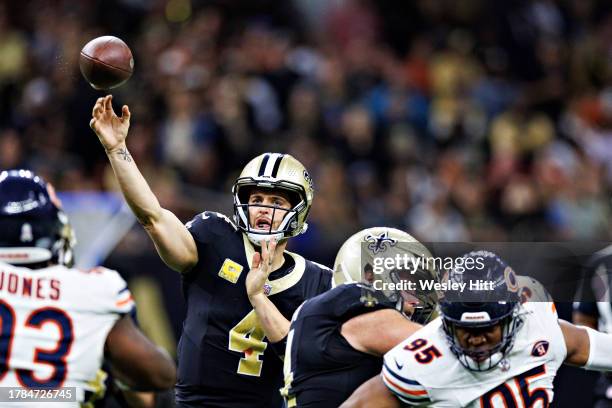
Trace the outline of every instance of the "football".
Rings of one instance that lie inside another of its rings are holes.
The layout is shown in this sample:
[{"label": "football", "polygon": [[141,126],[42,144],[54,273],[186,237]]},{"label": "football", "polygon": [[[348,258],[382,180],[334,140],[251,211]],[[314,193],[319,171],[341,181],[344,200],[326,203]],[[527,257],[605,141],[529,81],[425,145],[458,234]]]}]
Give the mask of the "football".
[{"label": "football", "polygon": [[102,36],[89,41],[82,49],[80,53],[79,62],[80,69],[83,76],[92,87],[97,90],[106,90],[118,87],[126,82],[132,76],[134,65],[134,61],[132,53],[130,49],[125,42],[118,38],[113,36]]}]

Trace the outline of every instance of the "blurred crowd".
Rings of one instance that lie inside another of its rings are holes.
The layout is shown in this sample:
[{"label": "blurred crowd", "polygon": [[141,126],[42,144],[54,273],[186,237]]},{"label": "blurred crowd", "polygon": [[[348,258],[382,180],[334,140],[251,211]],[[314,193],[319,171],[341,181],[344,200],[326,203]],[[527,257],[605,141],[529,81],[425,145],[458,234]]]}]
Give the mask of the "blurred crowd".
[{"label": "blurred crowd", "polygon": [[78,58],[81,46],[98,35],[116,35],[128,43],[135,56],[135,73],[127,84],[113,91],[116,112],[124,102],[132,110],[132,125],[127,146],[163,204],[185,221],[206,208],[231,213],[230,187],[247,160],[266,151],[289,152],[310,170],[316,188],[309,233],[292,241],[293,250],[329,264],[341,242],[361,227],[380,225],[402,228],[424,241],[458,241],[607,240],[611,236],[612,146],[612,4],[604,0],[417,0],[413,1],[335,0],[251,1],[129,0],[97,1],[37,0],[18,2],[0,1],[0,168],[32,167],[54,182],[59,191],[107,190],[116,188],[102,148],[88,125],[97,93],[87,85],[79,73]]}]

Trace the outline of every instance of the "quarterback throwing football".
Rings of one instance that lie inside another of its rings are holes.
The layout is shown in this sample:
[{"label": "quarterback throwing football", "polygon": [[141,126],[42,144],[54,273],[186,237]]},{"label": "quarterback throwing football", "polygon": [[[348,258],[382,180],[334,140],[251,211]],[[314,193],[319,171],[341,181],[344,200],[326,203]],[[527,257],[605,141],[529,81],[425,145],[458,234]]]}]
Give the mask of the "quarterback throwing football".
[{"label": "quarterback throwing football", "polygon": [[313,194],[312,180],[303,165],[290,155],[275,153],[262,154],[247,164],[233,186],[234,206],[234,220],[215,212],[202,212],[185,225],[171,212],[161,207],[130,155],[125,143],[129,127],[130,111],[123,105],[121,118],[114,114],[110,95],[98,100],[94,107],[90,124],[104,147],[126,200],[154,242],[159,255],[168,266],[181,273],[187,306],[187,311],[178,348],[178,381],[176,387],[176,401],[179,406],[266,408],[282,407],[283,402],[278,390],[282,385],[282,360],[274,353],[284,354],[284,339],[288,333],[291,315],[305,299],[318,295],[331,287],[332,271],[285,250],[287,239],[306,231],[306,219],[312,204]]}]

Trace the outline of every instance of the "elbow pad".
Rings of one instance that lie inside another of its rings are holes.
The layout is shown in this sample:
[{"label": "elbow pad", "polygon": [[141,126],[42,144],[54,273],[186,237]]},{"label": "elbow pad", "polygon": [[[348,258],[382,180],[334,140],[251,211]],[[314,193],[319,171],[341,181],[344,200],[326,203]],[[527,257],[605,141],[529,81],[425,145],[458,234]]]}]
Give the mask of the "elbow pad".
[{"label": "elbow pad", "polygon": [[600,332],[588,327],[585,327],[589,337],[589,357],[587,362],[583,367],[587,369],[601,371],[612,371],[612,335],[610,334]]}]

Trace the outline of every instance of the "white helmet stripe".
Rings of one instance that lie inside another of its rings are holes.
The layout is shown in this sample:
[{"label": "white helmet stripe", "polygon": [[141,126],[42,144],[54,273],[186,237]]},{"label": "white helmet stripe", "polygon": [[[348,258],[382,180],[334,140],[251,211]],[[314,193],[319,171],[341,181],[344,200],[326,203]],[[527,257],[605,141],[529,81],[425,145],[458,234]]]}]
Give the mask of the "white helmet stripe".
[{"label": "white helmet stripe", "polygon": [[264,172],[263,176],[268,177],[273,177],[272,173],[275,166],[276,161],[280,159],[282,155],[278,153],[275,153],[271,154],[269,159],[267,162]]}]

